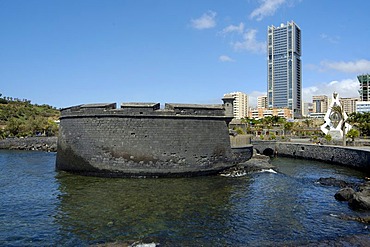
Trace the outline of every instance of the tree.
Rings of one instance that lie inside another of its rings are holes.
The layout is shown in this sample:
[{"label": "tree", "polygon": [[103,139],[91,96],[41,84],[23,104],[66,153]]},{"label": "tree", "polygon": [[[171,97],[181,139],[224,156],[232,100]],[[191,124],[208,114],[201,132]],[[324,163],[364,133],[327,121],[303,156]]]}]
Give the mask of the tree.
[{"label": "tree", "polygon": [[241,127],[237,127],[233,129],[235,130],[237,134],[241,135],[245,134],[242,128]]},{"label": "tree", "polygon": [[310,129],[311,124],[312,126],[313,120],[311,119],[305,118],[307,119],[303,120],[303,123],[305,123],[308,129],[309,127]]},{"label": "tree", "polygon": [[359,130],[361,135],[364,136],[369,136],[370,134],[370,113],[368,112],[364,112],[366,113],[351,113],[347,121],[348,122],[350,123]]},{"label": "tree", "polygon": [[357,129],[351,128],[353,129],[349,130],[346,136],[349,138],[351,138],[351,139],[353,143],[355,142],[355,138],[359,137],[359,131]]},{"label": "tree", "polygon": [[[283,126],[284,130],[284,132],[286,132],[285,131],[290,133],[293,128],[294,124],[293,122],[285,122]],[[285,134],[287,133],[285,133],[283,133]]]}]

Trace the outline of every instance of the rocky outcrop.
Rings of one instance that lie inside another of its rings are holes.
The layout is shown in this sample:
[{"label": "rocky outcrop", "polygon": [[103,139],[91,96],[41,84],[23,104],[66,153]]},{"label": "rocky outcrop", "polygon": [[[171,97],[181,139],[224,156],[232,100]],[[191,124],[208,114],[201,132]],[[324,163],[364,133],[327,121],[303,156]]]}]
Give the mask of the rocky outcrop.
[{"label": "rocky outcrop", "polygon": [[222,176],[231,177],[237,177],[245,175],[254,172],[267,171],[271,172],[276,173],[275,168],[277,168],[273,165],[271,163],[270,157],[263,155],[258,154],[255,152],[252,157],[252,158],[231,168],[226,170],[219,174]]},{"label": "rocky outcrop", "polygon": [[330,178],[322,178],[318,179],[317,183],[318,183],[322,185],[338,187],[344,188],[347,187],[352,186],[352,184],[348,183],[345,181],[334,178],[332,177],[328,177]]},{"label": "rocky outcrop", "polygon": [[355,192],[356,191],[352,188],[346,187],[348,188],[343,188],[338,191],[334,196],[336,200],[341,201],[348,201],[353,198],[353,196]]},{"label": "rocky outcrop", "polygon": [[330,177],[331,178],[320,178],[317,182],[322,185],[333,186],[340,187],[341,188],[334,196],[336,200],[341,201],[347,201],[350,208],[354,210],[370,210],[370,180],[360,184],[348,183],[342,180]]},{"label": "rocky outcrop", "polygon": [[57,148],[57,137],[28,137],[26,138],[9,138],[1,140],[0,141],[0,149],[19,150],[32,150],[39,151],[56,152]]},{"label": "rocky outcrop", "polygon": [[354,193],[351,199],[349,199],[348,204],[352,209],[357,210],[370,210],[370,182],[368,181],[358,186],[358,191]]}]

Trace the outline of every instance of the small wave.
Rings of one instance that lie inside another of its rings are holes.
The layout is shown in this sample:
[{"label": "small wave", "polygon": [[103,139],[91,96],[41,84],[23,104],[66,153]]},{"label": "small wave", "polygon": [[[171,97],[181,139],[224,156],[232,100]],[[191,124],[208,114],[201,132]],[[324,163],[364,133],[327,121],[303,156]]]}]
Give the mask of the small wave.
[{"label": "small wave", "polygon": [[277,174],[277,172],[275,170],[271,169],[262,169],[261,172],[265,172]]}]

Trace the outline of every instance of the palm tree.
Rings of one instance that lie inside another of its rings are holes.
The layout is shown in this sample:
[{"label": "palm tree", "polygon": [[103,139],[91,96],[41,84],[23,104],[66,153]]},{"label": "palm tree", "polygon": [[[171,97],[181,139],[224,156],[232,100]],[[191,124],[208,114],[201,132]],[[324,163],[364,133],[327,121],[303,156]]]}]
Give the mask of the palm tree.
[{"label": "palm tree", "polygon": [[312,123],[313,123],[313,120],[307,118],[302,122],[306,124],[307,128],[310,128]]},{"label": "palm tree", "polygon": [[285,122],[283,126],[284,132],[284,134],[288,133],[291,134],[291,130],[293,129],[294,123],[292,122]]},{"label": "palm tree", "polygon": [[346,140],[345,125],[347,120],[345,119],[344,118],[345,114],[343,108],[339,105],[335,105],[332,107],[332,111],[335,113],[337,113],[342,121],[341,129],[343,134],[343,146],[346,146]]}]

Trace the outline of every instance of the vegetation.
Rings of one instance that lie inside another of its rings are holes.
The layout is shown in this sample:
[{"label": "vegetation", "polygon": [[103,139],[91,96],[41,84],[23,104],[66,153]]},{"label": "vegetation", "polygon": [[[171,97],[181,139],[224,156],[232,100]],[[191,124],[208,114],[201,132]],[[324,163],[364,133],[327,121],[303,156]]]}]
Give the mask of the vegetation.
[{"label": "vegetation", "polygon": [[368,112],[364,113],[352,113],[350,114],[347,122],[348,122],[354,126],[360,133],[360,135],[366,137],[366,136],[370,136],[370,113]]},{"label": "vegetation", "polygon": [[332,140],[332,136],[330,134],[326,134],[324,137],[327,142],[330,143]]},{"label": "vegetation", "polygon": [[25,99],[21,100],[16,98],[4,97],[0,93],[0,139],[8,137],[22,137],[43,135],[44,136],[53,136],[57,134],[58,130],[58,126],[55,120],[58,120],[60,113],[57,109],[48,105],[43,105],[31,104],[31,101]]},{"label": "vegetation", "polygon": [[349,130],[346,136],[349,138],[351,138],[351,141],[354,142],[355,140],[355,138],[359,137],[359,131],[356,129],[353,128]]},{"label": "vegetation", "polygon": [[[262,119],[256,119],[246,118],[241,120],[241,126],[234,128],[239,133],[250,133],[263,140],[276,140],[274,139],[282,140],[289,139],[289,136],[302,137],[307,137],[311,138],[313,142],[320,142],[323,138],[327,143],[331,143],[334,140],[330,134],[324,135],[320,128],[324,121],[323,119],[313,119],[307,118],[292,122],[293,121],[287,121],[285,118],[276,116],[269,116]],[[346,123],[350,124],[354,127],[343,137],[343,145],[346,145],[346,138],[350,138],[353,144],[356,138],[361,137],[366,137],[370,136],[370,113],[351,113],[346,121],[342,122],[341,130],[343,131]],[[331,109],[337,114],[339,120],[344,114],[343,109],[339,106],[335,106]]]}]

